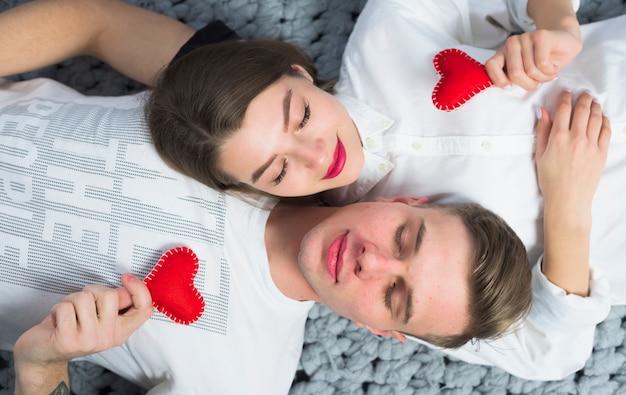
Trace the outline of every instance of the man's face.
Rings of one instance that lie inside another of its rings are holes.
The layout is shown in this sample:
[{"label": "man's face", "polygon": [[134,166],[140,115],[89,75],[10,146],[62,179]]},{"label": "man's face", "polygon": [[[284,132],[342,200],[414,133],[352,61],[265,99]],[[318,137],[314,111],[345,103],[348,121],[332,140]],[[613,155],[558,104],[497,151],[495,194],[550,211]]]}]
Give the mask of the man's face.
[{"label": "man's face", "polygon": [[467,230],[459,218],[435,208],[422,208],[402,203],[361,203],[344,207],[307,233],[302,243],[299,258],[300,268],[324,304],[342,316],[379,331],[399,331],[419,336],[434,335],[443,336],[461,334],[469,324],[468,307],[469,303],[468,286],[471,255],[471,241]]}]

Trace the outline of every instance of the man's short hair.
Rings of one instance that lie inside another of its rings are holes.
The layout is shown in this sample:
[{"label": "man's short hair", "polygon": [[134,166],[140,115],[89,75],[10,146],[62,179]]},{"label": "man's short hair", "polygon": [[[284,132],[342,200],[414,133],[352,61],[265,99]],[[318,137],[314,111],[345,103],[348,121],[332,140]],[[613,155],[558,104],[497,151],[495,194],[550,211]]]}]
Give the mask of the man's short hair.
[{"label": "man's short hair", "polygon": [[468,281],[469,301],[468,311],[470,318],[470,324],[462,334],[448,336],[421,336],[420,338],[434,345],[446,348],[458,348],[472,340],[494,338],[504,335],[513,325],[526,317],[532,304],[531,273],[527,252],[521,240],[502,218],[476,203],[442,204],[429,203],[421,206],[437,208],[462,220],[471,238],[472,248],[472,265]]}]

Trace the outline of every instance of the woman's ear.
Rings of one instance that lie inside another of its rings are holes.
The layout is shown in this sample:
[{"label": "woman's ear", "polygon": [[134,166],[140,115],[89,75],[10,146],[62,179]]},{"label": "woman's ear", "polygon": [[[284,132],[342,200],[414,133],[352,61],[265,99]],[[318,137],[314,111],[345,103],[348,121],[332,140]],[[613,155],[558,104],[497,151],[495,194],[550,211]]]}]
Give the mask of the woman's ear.
[{"label": "woman's ear", "polygon": [[312,82],[314,81],[313,77],[307,72],[305,68],[300,65],[297,64],[293,64],[291,67],[294,72],[302,76]]},{"label": "woman's ear", "polygon": [[395,339],[403,343],[405,343],[407,340],[405,335],[399,332],[395,331],[383,330],[379,330],[363,324],[362,323],[354,322],[357,327],[366,329],[372,333],[379,336],[390,337]]}]

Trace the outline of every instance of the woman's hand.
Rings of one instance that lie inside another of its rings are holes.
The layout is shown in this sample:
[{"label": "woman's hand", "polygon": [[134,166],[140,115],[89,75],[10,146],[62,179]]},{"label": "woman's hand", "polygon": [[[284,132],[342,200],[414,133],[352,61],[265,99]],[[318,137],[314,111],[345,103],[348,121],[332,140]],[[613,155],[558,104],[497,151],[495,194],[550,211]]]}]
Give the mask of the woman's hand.
[{"label": "woman's hand", "polygon": [[564,92],[559,95],[553,123],[545,110],[541,109],[541,117],[538,121],[536,159],[539,186],[544,198],[544,253],[542,263],[542,271],[549,281],[560,287],[568,293],[587,296],[589,292],[589,266],[590,238],[592,222],[591,210],[593,198],[606,162],[611,133],[609,120],[602,114],[601,106],[588,93],[581,94],[573,105],[571,92]]},{"label": "woman's hand", "polygon": [[535,31],[509,37],[502,48],[498,49],[495,55],[486,62],[487,73],[495,85],[502,88],[515,84],[527,90],[535,89],[539,83],[550,81],[556,77],[558,72],[573,60],[582,49],[583,44],[578,20],[570,0],[528,0],[527,7],[527,13],[534,20],[536,27]]},{"label": "woman's hand", "polygon": [[494,56],[487,60],[485,66],[489,76],[495,85],[502,88],[514,84],[519,86],[526,90],[533,90],[541,83],[550,81],[557,77],[557,73],[579,54],[582,48],[582,41],[580,35],[567,29],[562,30],[539,30],[509,37],[506,41],[504,46],[497,50]]},{"label": "woman's hand", "polygon": [[537,139],[536,160],[539,186],[547,203],[557,202],[561,205],[567,203],[575,207],[591,207],[591,203],[606,161],[611,132],[609,120],[602,113],[601,107],[589,93],[582,93],[573,107],[572,93],[567,91],[560,94],[553,122],[546,111],[542,109],[537,128]]}]

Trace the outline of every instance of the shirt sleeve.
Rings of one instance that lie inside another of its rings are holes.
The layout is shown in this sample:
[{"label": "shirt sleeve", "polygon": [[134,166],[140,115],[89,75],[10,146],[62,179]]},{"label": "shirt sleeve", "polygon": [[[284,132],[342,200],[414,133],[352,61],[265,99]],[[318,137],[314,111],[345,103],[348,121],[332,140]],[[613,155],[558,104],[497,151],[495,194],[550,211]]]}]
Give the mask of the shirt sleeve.
[{"label": "shirt sleeve", "polygon": [[230,28],[220,20],[217,20],[210,23],[198,31],[183,45],[175,56],[173,60],[175,60],[195,49],[202,46],[214,43],[231,40],[237,40],[241,38],[235,31]]},{"label": "shirt sleeve", "polygon": [[[534,22],[527,14],[527,0],[412,0],[408,1],[392,0],[369,0],[359,18],[359,26],[383,26],[381,34],[406,31],[405,41],[418,39],[450,46],[457,45],[468,45],[485,49],[495,49],[503,45],[504,41],[512,34],[536,29]],[[578,8],[580,0],[571,0],[574,10]],[[365,31],[356,33],[366,35]],[[364,19],[368,23],[361,23]]]},{"label": "shirt sleeve", "polygon": [[[506,0],[509,17],[512,24],[515,30],[526,31],[530,31],[535,30],[535,23],[530,17],[527,12],[527,8],[528,0]],[[571,0],[574,11],[578,10],[580,6],[580,0]]]},{"label": "shirt sleeve", "polygon": [[466,362],[497,366],[518,377],[534,380],[556,380],[564,378],[582,368],[592,352],[596,325],[606,318],[611,308],[608,280],[598,271],[592,269],[590,276],[590,295],[586,297],[570,294],[548,281],[537,264],[533,269],[533,305],[528,317],[510,333],[498,339],[478,342],[473,344],[467,344],[460,349],[443,351]]}]

